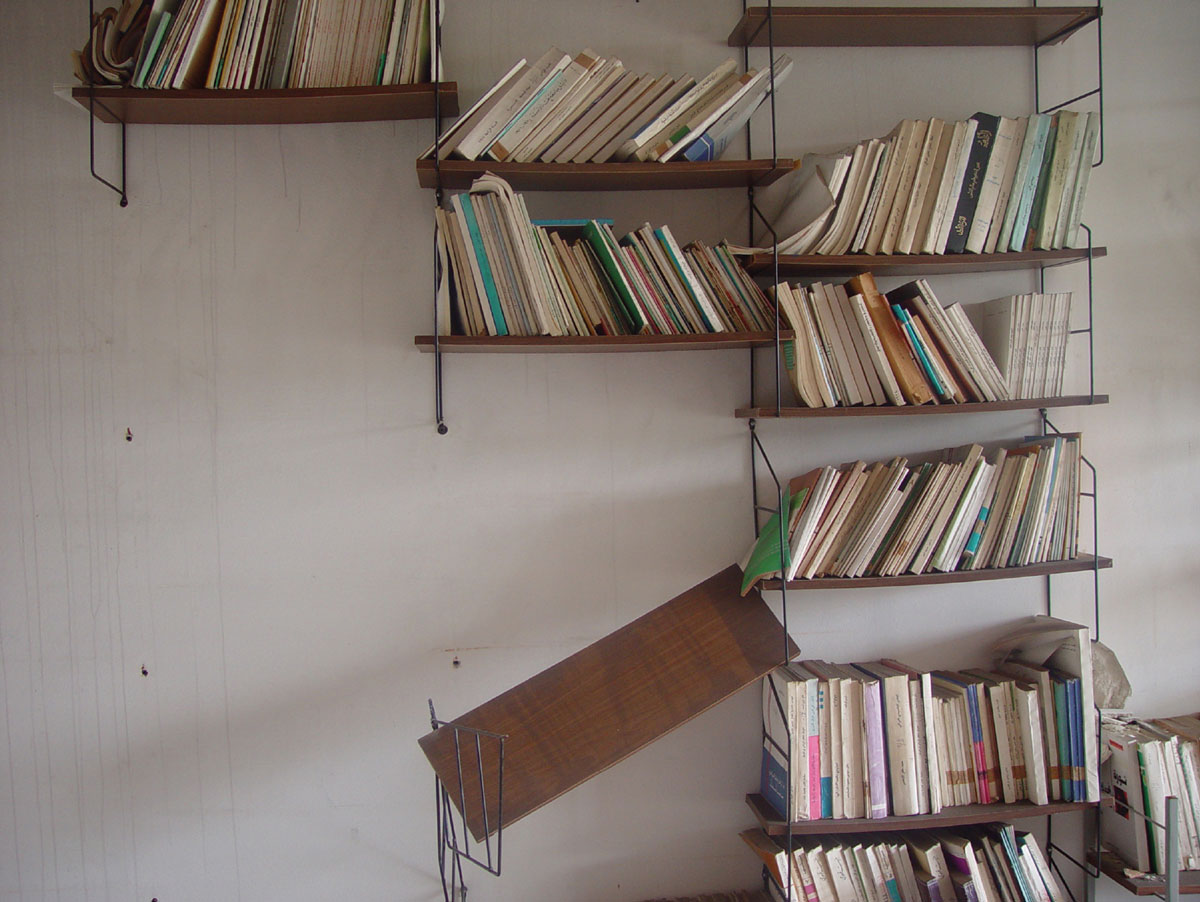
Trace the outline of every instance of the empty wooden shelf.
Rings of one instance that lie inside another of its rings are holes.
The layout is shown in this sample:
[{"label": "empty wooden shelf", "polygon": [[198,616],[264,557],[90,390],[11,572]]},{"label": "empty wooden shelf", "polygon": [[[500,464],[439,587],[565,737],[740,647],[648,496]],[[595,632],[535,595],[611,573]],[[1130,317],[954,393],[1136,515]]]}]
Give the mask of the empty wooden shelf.
[{"label": "empty wooden shelf", "polygon": [[[786,7],[774,6],[773,38],[775,46],[840,47],[875,46],[1033,46],[1059,43],[1100,15],[1098,6],[1035,7]],[[749,7],[728,37],[729,46],[768,46],[768,6]]]},{"label": "empty wooden shelf", "polygon": [[[733,565],[636,620],[456,719],[454,724],[507,736],[504,754],[503,821],[506,826],[609,767],[768,673],[786,657],[782,626],[757,593],[740,596],[741,570]],[[464,819],[477,840],[498,829],[498,760],[492,755],[475,756],[473,742],[456,747],[454,727],[444,726],[420,738],[419,743],[456,806],[465,797]],[[788,640],[787,657],[793,657],[797,648]],[[481,800],[480,773],[486,790]]]},{"label": "empty wooden shelf", "polygon": [[[1157,895],[1166,898],[1166,881],[1164,876],[1152,874],[1136,877],[1126,875],[1125,870],[1126,866],[1120,858],[1108,849],[1102,849],[1100,869],[1102,873],[1110,878],[1134,895],[1141,896]],[[1179,894],[1200,894],[1200,870],[1185,870],[1179,873]]]}]

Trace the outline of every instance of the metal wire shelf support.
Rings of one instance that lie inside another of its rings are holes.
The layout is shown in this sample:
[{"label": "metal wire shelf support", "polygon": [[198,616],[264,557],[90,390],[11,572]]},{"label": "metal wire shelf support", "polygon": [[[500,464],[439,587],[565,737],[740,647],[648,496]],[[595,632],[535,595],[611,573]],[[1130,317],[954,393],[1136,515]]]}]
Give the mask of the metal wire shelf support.
[{"label": "metal wire shelf support", "polygon": [[[442,206],[444,195],[440,165],[440,149],[442,133],[441,74],[442,64],[442,0],[434,0],[434,30],[431,67],[431,79],[434,83],[434,127],[435,137],[433,151],[435,182],[435,209]],[[438,299],[440,286],[447,274],[442,272],[438,250],[438,239],[436,218],[433,243],[434,315],[435,418],[437,433],[444,436],[449,430],[444,418],[444,400],[443,357],[440,340],[442,325]]]},{"label": "metal wire shelf support", "polygon": [[[93,178],[116,193],[120,197],[119,205],[126,208],[129,204],[126,187],[126,124],[124,120],[95,97],[95,85],[88,83],[89,109],[89,159],[90,173]],[[120,123],[120,182],[119,186],[98,173],[96,167],[96,109],[97,105]],[[94,0],[88,0],[88,24],[87,31],[90,40],[95,19]]]},{"label": "metal wire shelf support", "polygon": [[[756,421],[752,419],[748,422],[751,441],[752,469],[753,514],[756,538],[760,533],[759,515],[764,514],[776,516],[777,537],[781,566],[785,577],[788,564],[787,518],[783,516],[786,487],[781,482],[757,433]],[[793,760],[791,731],[787,733],[786,750],[768,735],[764,725],[764,741],[768,741],[785,755],[786,766],[785,819],[790,821],[792,802],[792,776]],[[756,459],[760,456],[775,488],[775,507],[759,504]],[[787,664],[790,660],[787,592],[786,579],[781,581],[780,598],[783,649],[780,664]],[[792,902],[792,874],[793,836],[789,830],[785,835],[786,865],[783,871],[785,885],[779,888],[787,902]],[[771,683],[772,695],[783,722],[788,723],[777,689]],[[763,871],[764,889],[767,881],[773,879],[765,867]]]},{"label": "metal wire shelf support", "polygon": [[[1079,101],[1095,96],[1098,104],[1100,121],[1098,142],[1100,150],[1099,157],[1093,164],[1093,168],[1097,168],[1104,163],[1105,149],[1104,97],[1103,68],[1103,19],[1102,0],[1096,0],[1095,7],[1098,13],[1095,19],[1096,31],[1096,87],[1063,101],[1043,108],[1041,104],[1040,75],[1040,53],[1049,43],[1043,42],[1035,45],[1034,52],[1035,94],[1035,110],[1040,113],[1047,113],[1056,111]],[[1039,4],[1034,0],[1034,7]],[[1055,36],[1051,41],[1058,40]]]},{"label": "metal wire shelf support", "polygon": [[[442,883],[444,902],[463,902],[468,897],[462,862],[469,862],[495,876],[500,876],[502,859],[504,776],[504,760],[506,735],[439,720],[436,715],[433,702],[429,700],[430,720],[434,730],[448,729],[453,731],[456,758],[458,791],[454,796],[440,778],[435,777],[436,828],[439,872]],[[477,842],[473,851],[470,830],[467,824],[468,801],[464,781],[464,744],[469,755],[473,751],[475,774],[479,789],[479,819],[483,829],[483,839]],[[495,818],[494,823],[487,804],[488,792],[484,774],[484,754],[493,748],[497,763]]]}]

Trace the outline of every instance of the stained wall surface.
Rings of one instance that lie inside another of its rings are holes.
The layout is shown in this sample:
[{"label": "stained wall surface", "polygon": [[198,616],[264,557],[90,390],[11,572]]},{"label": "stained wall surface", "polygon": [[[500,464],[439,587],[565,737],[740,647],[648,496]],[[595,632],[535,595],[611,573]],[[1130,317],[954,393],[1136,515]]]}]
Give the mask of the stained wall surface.
[{"label": "stained wall surface", "polygon": [[[751,536],[751,470],[746,425],[731,413],[748,399],[749,352],[448,357],[445,362],[446,436],[435,434],[433,363],[411,341],[431,328],[432,193],[417,188],[412,159],[432,139],[430,122],[265,126],[141,126],[128,129],[129,208],[88,176],[88,117],[55,95],[84,29],[80,3],[6,0],[0,66],[0,516],[0,900],[430,900],[438,898],[432,775],[415,742],[429,728],[428,698],[449,718],[570,654],[739,558]],[[1061,429],[1079,429],[1100,475],[1100,550],[1117,561],[1101,578],[1100,633],[1124,663],[1135,688],[1130,707],[1154,715],[1197,710],[1200,370],[1196,358],[1200,167],[1200,5],[1112,0],[1104,12],[1105,163],[1094,175],[1085,218],[1110,255],[1095,265],[1096,384],[1114,403],[1055,415]],[[470,875],[473,899],[633,900],[755,885],[759,870],[736,836],[753,821],[741,797],[758,784],[758,692],[751,688],[506,831],[503,878]],[[1034,99],[1029,50],[790,50],[797,67],[779,92],[779,153],[796,156],[887,133],[899,118],[1030,112]],[[731,0],[516,3],[452,0],[444,33],[447,67],[468,105],[518,57],[590,47],[643,71],[703,74],[732,52],[723,43],[741,8]],[[948,588],[812,593],[790,600],[789,623],[805,655],[845,661],[890,654],[920,667],[984,663],[987,644],[1012,621],[1046,604],[1037,579]],[[1010,415],[758,425],[779,472],[1030,433],[1036,417]],[[730,191],[529,195],[535,216],[612,216],[618,230],[666,221],[681,239],[746,240],[746,193]],[[1043,55],[1047,100],[1084,91],[1095,70],[1090,36]],[[1019,272],[937,279],[942,298],[969,302],[1036,288],[1034,275]],[[1091,620],[1091,582],[1085,574],[1054,582],[1055,613]],[[1048,289],[1086,291],[1084,267],[1049,272]],[[114,129],[99,129],[98,167],[113,173]],[[1074,387],[1087,390],[1081,341],[1072,360]],[[769,131],[759,118],[754,146],[765,148]]]}]

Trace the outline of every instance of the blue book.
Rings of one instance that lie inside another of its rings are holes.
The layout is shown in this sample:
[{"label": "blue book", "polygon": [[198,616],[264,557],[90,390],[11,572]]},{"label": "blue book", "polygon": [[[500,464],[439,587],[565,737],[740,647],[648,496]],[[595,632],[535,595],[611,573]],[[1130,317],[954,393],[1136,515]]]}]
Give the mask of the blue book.
[{"label": "blue book", "polygon": [[696,139],[682,152],[681,156],[690,162],[703,162],[715,160],[719,154],[716,143],[708,132]]},{"label": "blue book", "polygon": [[785,819],[790,819],[787,757],[789,752],[789,726],[786,714],[788,682],[781,671],[775,671],[762,679],[763,699],[763,743],[760,774],[760,792],[766,801]]},{"label": "blue book", "polygon": [[938,378],[912,322],[911,315],[898,304],[893,304],[891,309],[908,336],[922,368],[936,394],[945,398],[949,394]]},{"label": "blue book", "polygon": [[1071,678],[1068,682],[1069,697],[1072,711],[1072,750],[1074,790],[1076,800],[1081,801],[1087,799],[1086,776],[1086,765],[1083,742],[1082,694],[1080,678]]},{"label": "blue book", "polygon": [[507,327],[484,244],[469,194],[465,193],[455,196],[455,200],[460,206],[474,249],[474,255],[479,267],[492,314],[495,322],[497,335],[506,335],[510,333]]},{"label": "blue book", "polygon": [[1068,689],[1065,681],[1059,675],[1052,676],[1055,705],[1055,715],[1059,756],[1060,782],[1063,801],[1075,801],[1072,756],[1072,744],[1070,740],[1071,722],[1068,697]]}]

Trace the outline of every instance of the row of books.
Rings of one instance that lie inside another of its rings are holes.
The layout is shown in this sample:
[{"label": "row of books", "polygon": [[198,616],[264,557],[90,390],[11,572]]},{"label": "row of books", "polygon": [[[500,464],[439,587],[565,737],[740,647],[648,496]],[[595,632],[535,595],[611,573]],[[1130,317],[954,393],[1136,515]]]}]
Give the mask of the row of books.
[{"label": "row of books", "polygon": [[1014,566],[1074,558],[1077,552],[1080,452],[1079,434],[1031,437],[1012,447],[998,447],[988,455],[978,443],[945,450],[918,464],[902,456],[868,465],[862,462],[816,468],[790,481],[782,499],[782,511],[772,514],[743,559],[743,594],[763,578],[773,578],[785,573],[788,580],[828,577],[890,576]]},{"label": "row of books", "polygon": [[994,299],[968,308],[968,313],[976,322],[985,346],[992,352],[997,366],[1005,379],[1010,397],[1017,398],[1053,397],[1062,394],[1067,344],[1070,332],[1071,292],[1023,294]]},{"label": "row of books", "polygon": [[1142,719],[1124,715],[1105,715],[1101,721],[1101,745],[1109,755],[1101,774],[1102,785],[1114,796],[1115,806],[1102,812],[1104,841],[1130,866],[1141,872],[1166,873],[1166,796],[1175,796],[1179,801],[1179,820],[1177,827],[1179,868],[1200,869],[1200,714],[1153,719]]},{"label": "row of books", "polygon": [[1099,132],[1099,116],[1093,113],[1062,110],[1015,119],[981,112],[964,121],[905,119],[885,138],[872,138],[844,152],[806,157],[777,224],[781,254],[907,254],[984,253],[1060,248],[1075,245]]},{"label": "row of books", "polygon": [[524,200],[504,180],[489,173],[475,181],[469,192],[452,196],[448,209],[437,209],[439,334],[492,335],[553,335],[691,334],[763,331],[773,327],[774,313],[765,295],[726,249],[694,242],[682,249],[667,225],[654,229],[647,223],[618,240],[609,221],[584,220],[537,226],[530,220]]},{"label": "row of books", "polygon": [[913,830],[886,837],[853,834],[818,840],[806,837],[793,839],[791,852],[761,830],[745,830],[740,836],[766,866],[772,879],[767,883],[772,898],[792,902],[1067,902],[1068,897],[1033,834],[1015,830],[1010,824],[995,823],[944,830]]},{"label": "row of books", "polygon": [[[761,103],[791,70],[792,60],[782,53],[775,60],[773,70],[751,70],[739,76],[733,59],[728,59],[698,82],[690,76],[649,75],[629,71],[619,59],[602,57],[589,49],[572,56],[554,47],[532,64],[522,58],[437,140],[436,148],[441,159],[452,156],[466,160],[572,162],[706,160],[717,159]],[[433,157],[433,145],[421,156]]]},{"label": "row of books", "polygon": [[75,56],[77,74],[85,83],[120,84],[140,88],[272,89],[405,84],[434,79],[430,50],[435,15],[444,12],[442,0],[125,0],[119,13],[109,9],[97,14],[88,47]]},{"label": "row of books", "polygon": [[[764,799],[780,812],[790,810],[789,821],[937,814],[945,807],[975,804],[1098,800],[1098,783],[1088,782],[1097,769],[1094,718],[1087,715],[1081,674],[1092,667],[1068,652],[1063,668],[1003,655],[992,669],[918,671],[893,659],[841,665],[811,659],[778,668],[763,682],[763,749],[760,787]],[[1063,630],[1084,629],[1061,621]]]},{"label": "row of books", "polygon": [[806,287],[782,283],[774,288],[774,297],[785,321],[795,333],[795,353],[785,358],[794,393],[801,404],[812,407],[894,404],[954,403],[1007,400],[1011,395],[1007,381],[959,303],[943,307],[926,280],[916,280],[881,295],[871,274],[864,272],[842,285],[818,282]]}]

